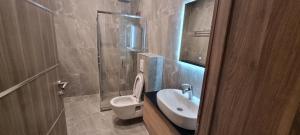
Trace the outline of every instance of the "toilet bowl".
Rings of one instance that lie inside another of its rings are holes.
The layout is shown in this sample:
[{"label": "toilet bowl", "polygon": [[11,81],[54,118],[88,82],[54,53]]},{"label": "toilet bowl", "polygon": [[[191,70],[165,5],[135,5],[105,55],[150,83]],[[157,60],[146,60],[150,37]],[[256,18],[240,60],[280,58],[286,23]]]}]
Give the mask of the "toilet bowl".
[{"label": "toilet bowl", "polygon": [[112,109],[116,114],[118,118],[125,120],[134,118],[141,117],[143,113],[143,102],[141,101],[141,97],[144,84],[144,79],[142,74],[140,73],[136,76],[133,88],[133,94],[131,95],[115,97],[116,98],[111,99],[110,104],[112,105]]}]

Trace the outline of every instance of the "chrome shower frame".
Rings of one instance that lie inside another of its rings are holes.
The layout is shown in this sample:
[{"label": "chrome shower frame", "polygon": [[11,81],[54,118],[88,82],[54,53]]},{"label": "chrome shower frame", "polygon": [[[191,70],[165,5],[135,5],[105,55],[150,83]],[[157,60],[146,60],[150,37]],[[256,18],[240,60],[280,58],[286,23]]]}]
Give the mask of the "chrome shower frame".
[{"label": "chrome shower frame", "polygon": [[[103,11],[97,10],[97,19],[96,17],[97,25],[97,56],[99,76],[99,84],[100,90],[99,88],[100,100],[101,103],[103,100],[103,96],[102,98],[103,93],[103,89],[100,88],[104,85],[102,85],[101,76],[102,71],[101,66],[101,58],[102,60],[101,53],[101,44],[102,46],[101,37],[101,33],[100,29],[99,22],[100,19],[99,14],[104,14],[117,16],[129,18],[136,19],[143,19],[144,22],[142,26],[141,24],[143,32],[142,33],[143,40],[142,45],[143,43],[143,50],[141,51],[145,52],[149,50],[148,49],[146,42],[147,24],[147,20],[143,17],[135,15],[128,14],[115,12],[105,11]],[[101,111],[107,111],[112,109],[109,107],[102,107],[100,102],[100,110]],[[120,94],[120,89],[119,92]]]}]

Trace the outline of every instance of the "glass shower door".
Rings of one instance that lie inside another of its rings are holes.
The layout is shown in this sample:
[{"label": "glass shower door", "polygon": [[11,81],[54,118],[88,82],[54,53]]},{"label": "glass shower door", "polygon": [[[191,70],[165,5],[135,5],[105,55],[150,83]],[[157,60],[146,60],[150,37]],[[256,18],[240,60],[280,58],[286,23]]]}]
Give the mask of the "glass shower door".
[{"label": "glass shower door", "polygon": [[106,110],[110,109],[110,100],[116,96],[127,95],[132,94],[132,88],[137,71],[136,72],[137,62],[137,53],[146,51],[145,38],[145,25],[143,25],[142,18],[138,16],[129,15],[117,13],[98,11],[97,22],[97,30],[98,62],[99,72],[100,94],[101,101],[100,106],[101,110]]}]

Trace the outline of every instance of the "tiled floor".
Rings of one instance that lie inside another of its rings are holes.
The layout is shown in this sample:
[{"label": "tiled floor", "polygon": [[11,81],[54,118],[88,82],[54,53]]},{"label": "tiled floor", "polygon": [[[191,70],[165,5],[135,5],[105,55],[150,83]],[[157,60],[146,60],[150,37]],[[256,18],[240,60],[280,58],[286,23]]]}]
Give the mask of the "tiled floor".
[{"label": "tiled floor", "polygon": [[64,99],[66,118],[68,131],[68,135],[149,135],[141,119],[136,119],[128,121],[124,121],[117,119],[115,113],[111,111],[100,112],[99,105],[100,100],[98,94],[96,95],[90,95],[74,97],[68,97]]}]

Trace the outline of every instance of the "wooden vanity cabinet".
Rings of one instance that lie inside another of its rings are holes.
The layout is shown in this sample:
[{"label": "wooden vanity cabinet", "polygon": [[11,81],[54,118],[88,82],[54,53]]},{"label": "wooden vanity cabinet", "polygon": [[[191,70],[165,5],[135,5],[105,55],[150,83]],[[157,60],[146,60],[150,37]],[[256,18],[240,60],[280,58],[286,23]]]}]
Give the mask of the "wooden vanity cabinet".
[{"label": "wooden vanity cabinet", "polygon": [[153,105],[148,97],[145,97],[144,102],[143,120],[144,120],[146,127],[150,135],[179,135],[178,131],[174,128],[172,124],[163,116],[157,108]]}]

